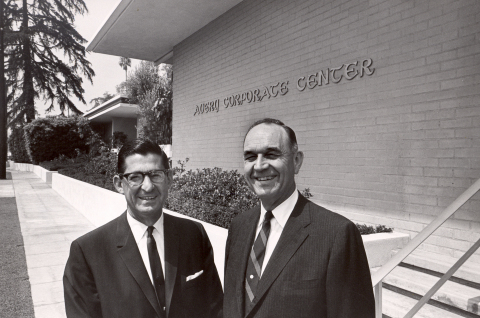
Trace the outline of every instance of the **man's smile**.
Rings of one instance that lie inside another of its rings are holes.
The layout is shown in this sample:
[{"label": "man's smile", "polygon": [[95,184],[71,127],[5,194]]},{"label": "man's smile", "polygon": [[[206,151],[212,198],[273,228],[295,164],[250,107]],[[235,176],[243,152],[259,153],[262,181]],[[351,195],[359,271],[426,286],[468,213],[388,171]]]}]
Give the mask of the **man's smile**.
[{"label": "man's smile", "polygon": [[139,199],[147,201],[153,200],[157,197],[155,196],[139,196]]},{"label": "man's smile", "polygon": [[254,177],[254,179],[256,179],[258,181],[269,181],[275,178],[277,176],[267,176],[263,177]]}]

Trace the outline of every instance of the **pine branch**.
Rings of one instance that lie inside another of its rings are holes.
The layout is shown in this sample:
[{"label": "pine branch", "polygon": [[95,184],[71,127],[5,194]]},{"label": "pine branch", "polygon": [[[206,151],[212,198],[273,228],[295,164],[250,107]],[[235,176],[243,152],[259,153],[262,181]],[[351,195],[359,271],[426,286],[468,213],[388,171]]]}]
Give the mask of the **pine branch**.
[{"label": "pine branch", "polygon": [[[82,103],[86,103],[83,97],[84,92],[82,75],[91,82],[95,74],[90,63],[86,58],[86,53],[83,45],[86,41],[76,30],[73,24],[76,14],[83,14],[88,11],[84,0],[47,0],[23,1],[26,6],[27,11],[12,0],[7,0],[5,13],[6,29],[5,35],[6,76],[9,84],[8,91],[9,118],[11,123],[22,122],[28,116],[32,115],[31,110],[34,106],[29,101],[32,95],[36,100],[41,97],[50,103],[49,112],[58,106],[62,114],[67,108],[77,114],[81,113],[72,100],[73,95]],[[27,82],[34,86],[26,89]],[[63,54],[64,58],[59,58],[59,53]]]}]

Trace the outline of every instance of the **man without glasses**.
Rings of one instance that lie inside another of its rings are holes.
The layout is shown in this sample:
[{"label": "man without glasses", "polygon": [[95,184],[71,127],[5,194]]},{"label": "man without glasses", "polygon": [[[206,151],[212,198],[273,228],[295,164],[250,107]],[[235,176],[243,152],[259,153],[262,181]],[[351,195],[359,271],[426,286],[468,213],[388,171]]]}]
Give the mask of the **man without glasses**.
[{"label": "man without glasses", "polygon": [[235,218],[230,227],[226,246],[224,316],[229,318],[250,317],[286,317],[356,318],[373,318],[375,314],[373,291],[370,274],[362,239],[355,225],[350,221],[309,201],[298,192],[294,177],[300,170],[303,160],[303,153],[299,151],[294,131],[280,121],[267,118],[254,123],[247,132],[244,142],[244,170],[247,183],[260,199],[261,205],[241,214]]},{"label": "man without glasses", "polygon": [[139,140],[123,145],[118,156],[118,175],[114,177],[114,185],[118,192],[124,194],[127,202],[127,211],[112,221],[79,238],[72,243],[69,258],[66,265],[63,282],[67,317],[106,317],[144,318],[207,317],[222,317],[222,288],[214,262],[213,251],[208,237],[202,225],[196,222],[164,214],[162,210],[172,181],[172,171],[168,169],[168,159],[159,146],[149,140]]}]

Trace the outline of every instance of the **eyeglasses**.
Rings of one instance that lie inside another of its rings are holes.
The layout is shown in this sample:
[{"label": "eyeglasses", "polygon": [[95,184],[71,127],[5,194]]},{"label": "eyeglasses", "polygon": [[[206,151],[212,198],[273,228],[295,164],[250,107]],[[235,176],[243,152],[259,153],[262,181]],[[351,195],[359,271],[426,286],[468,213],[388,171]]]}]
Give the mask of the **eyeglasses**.
[{"label": "eyeglasses", "polygon": [[144,172],[135,172],[123,174],[123,173],[119,174],[120,179],[125,178],[128,183],[132,186],[139,186],[143,184],[145,176],[148,175],[152,183],[161,183],[165,181],[169,169],[165,169],[163,170],[155,170]]}]

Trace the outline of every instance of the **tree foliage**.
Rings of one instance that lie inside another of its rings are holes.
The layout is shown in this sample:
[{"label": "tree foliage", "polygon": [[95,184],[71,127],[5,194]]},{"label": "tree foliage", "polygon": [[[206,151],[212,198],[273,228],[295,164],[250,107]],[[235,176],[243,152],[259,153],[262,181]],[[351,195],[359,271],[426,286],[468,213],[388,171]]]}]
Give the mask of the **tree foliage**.
[{"label": "tree foliage", "polygon": [[18,125],[11,128],[11,133],[8,138],[8,146],[12,155],[11,159],[18,163],[31,163],[31,161],[26,148],[26,144],[23,127]]},{"label": "tree foliage", "polygon": [[150,62],[142,61],[130,75],[126,81],[117,87],[118,91],[125,91],[131,103],[138,104],[140,117],[139,124],[139,136],[153,140],[160,144],[171,144],[172,128],[172,82],[173,74],[171,65],[163,64],[159,67]]},{"label": "tree foliage", "polygon": [[5,51],[8,94],[7,98],[9,110],[9,125],[21,122],[30,122],[36,117],[35,101],[42,97],[49,104],[47,112],[52,111],[57,104],[62,114],[68,109],[75,114],[82,114],[70,99],[74,96],[85,105],[82,75],[91,82],[94,72],[85,56],[85,49],[82,45],[87,41],[74,29],[75,14],[83,14],[88,11],[84,0],[35,0],[31,1],[23,0],[21,6],[12,0],[7,0],[5,4],[7,14],[6,39]]},{"label": "tree foliage", "polygon": [[120,67],[124,70],[125,70],[126,78],[127,81],[127,73],[128,67],[132,66],[131,65],[131,59],[127,57],[120,57],[119,64]]},{"label": "tree foliage", "polygon": [[160,85],[160,79],[159,66],[155,66],[154,63],[146,61],[141,61],[139,65],[132,71],[129,78],[124,82],[117,86],[117,93],[124,92],[128,97],[131,103],[137,104],[142,97],[148,92],[154,90],[156,86]]},{"label": "tree foliage", "polygon": [[103,93],[103,96],[97,97],[90,100],[90,103],[93,104],[93,107],[96,107],[115,97],[115,95],[110,93],[107,91]]}]

